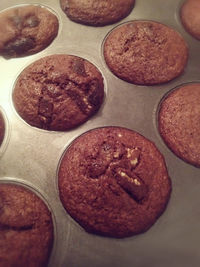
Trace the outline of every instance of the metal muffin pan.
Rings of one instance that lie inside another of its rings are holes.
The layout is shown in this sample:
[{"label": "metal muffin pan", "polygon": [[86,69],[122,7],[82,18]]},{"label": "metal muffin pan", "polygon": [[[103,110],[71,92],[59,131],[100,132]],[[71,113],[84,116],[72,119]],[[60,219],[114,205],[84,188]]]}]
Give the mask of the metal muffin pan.
[{"label": "metal muffin pan", "polygon": [[[55,217],[56,239],[53,254],[49,263],[49,267],[103,267],[124,267],[128,266],[141,267],[189,267],[199,267],[200,259],[199,247],[200,237],[199,223],[200,219],[199,207],[200,203],[200,170],[176,157],[164,143],[157,129],[157,112],[161,99],[171,90],[182,84],[200,80],[199,70],[200,66],[200,42],[195,39],[184,30],[179,17],[179,10],[183,0],[170,0],[166,1],[156,0],[136,0],[135,6],[130,15],[121,21],[112,25],[101,27],[86,26],[70,21],[62,11],[58,0],[40,0],[35,2],[31,1],[1,0],[0,11],[20,4],[40,4],[53,10],[59,19],[59,33],[53,42],[44,50],[35,55],[7,60],[0,56],[1,75],[0,84],[0,103],[7,117],[9,128],[9,136],[5,150],[0,159],[0,180],[10,180],[3,177],[12,177],[16,182],[21,180],[27,185],[31,184],[33,188],[44,195]],[[65,149],[76,137],[93,128],[111,125],[126,127],[136,131],[153,141],[164,156],[172,183],[172,191],[171,198],[165,212],[158,220],[146,233],[123,239],[107,238],[86,233],[65,211],[60,201],[57,186],[57,170],[60,159]],[[37,59],[51,54],[69,54],[82,57],[93,63],[101,72],[104,78],[106,92],[104,102],[98,113],[85,123],[78,127],[67,132],[50,132],[32,127],[23,121],[15,111],[12,101],[12,90],[18,76],[22,70]],[[114,27],[130,20],[154,20],[169,26],[180,32],[188,44],[189,48],[189,60],[184,72],[177,78],[167,84],[152,86],[144,86],[134,85],[121,80],[112,74],[105,64],[102,51],[102,47],[105,37]]]}]

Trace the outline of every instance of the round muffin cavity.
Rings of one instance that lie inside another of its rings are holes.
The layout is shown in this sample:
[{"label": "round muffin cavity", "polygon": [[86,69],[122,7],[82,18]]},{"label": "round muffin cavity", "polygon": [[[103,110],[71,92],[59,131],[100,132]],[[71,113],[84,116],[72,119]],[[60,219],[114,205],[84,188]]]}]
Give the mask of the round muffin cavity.
[{"label": "round muffin cavity", "polygon": [[151,21],[132,21],[122,25],[114,29],[107,37],[104,44],[104,54],[105,60],[110,70],[121,79],[134,84],[146,85],[161,84],[169,81],[180,75],[182,73],[187,62],[188,54],[188,47],[184,40],[178,32],[160,23]]},{"label": "round muffin cavity", "polygon": [[0,13],[0,54],[6,57],[13,57],[24,56],[36,53],[42,50],[48,46],[54,39],[57,35],[59,25],[57,17],[47,9],[39,6],[31,5],[27,5],[9,9]]},{"label": "round muffin cavity", "polygon": [[16,266],[42,267],[47,266],[52,248],[53,244],[53,224],[50,211],[39,197],[29,190],[28,190],[21,186],[13,184],[0,183],[0,253],[1,267]]},{"label": "round muffin cavity", "polygon": [[68,17],[72,20],[79,23],[94,26],[102,26],[114,23],[122,19],[128,15],[132,10],[135,2],[135,0],[79,0],[60,0],[61,7]]},{"label": "round muffin cavity", "polygon": [[118,127],[106,127],[92,130],[82,135],[75,140],[65,152],[60,164],[58,172],[58,183],[60,198],[64,207],[69,214],[88,232],[105,236],[120,238],[126,237],[144,232],[152,226],[165,209],[170,196],[171,188],[171,184],[166,167],[164,159],[153,143],[134,131]]},{"label": "round muffin cavity", "polygon": [[176,89],[171,92],[165,97],[161,103],[158,115],[158,123],[159,131],[163,139],[169,148],[179,157],[185,161],[197,167],[200,167],[200,103],[200,83],[190,83],[182,86]]},{"label": "round muffin cavity", "polygon": [[0,110],[0,147],[3,142],[5,134],[5,124],[3,116],[1,112]]},{"label": "round muffin cavity", "polygon": [[49,130],[62,131],[68,130],[81,124],[90,118],[100,107],[103,101],[104,91],[103,77],[96,67],[91,63],[85,59],[74,56],[66,55],[53,55],[51,56],[45,57],[33,63],[21,73],[16,83],[13,94],[13,100],[15,108],[21,117],[29,124],[36,127]]},{"label": "round muffin cavity", "polygon": [[188,32],[194,37],[199,40],[200,40],[200,15],[199,17],[200,11],[200,1],[198,0],[189,0],[185,1],[181,8],[180,13],[181,20],[183,25],[187,32]]}]

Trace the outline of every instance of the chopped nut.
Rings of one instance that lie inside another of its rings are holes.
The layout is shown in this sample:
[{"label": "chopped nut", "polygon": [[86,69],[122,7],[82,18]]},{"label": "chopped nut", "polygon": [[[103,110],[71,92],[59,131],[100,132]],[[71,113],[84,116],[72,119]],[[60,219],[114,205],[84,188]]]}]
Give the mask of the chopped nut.
[{"label": "chopped nut", "polygon": [[113,156],[114,158],[118,158],[120,155],[119,151],[115,151],[117,152],[114,152]]},{"label": "chopped nut", "polygon": [[131,156],[131,151],[128,147],[127,152],[127,158],[130,158]]},{"label": "chopped nut", "polygon": [[86,109],[88,113],[92,108],[92,107],[89,103],[86,97],[85,98],[84,96],[83,101],[86,105],[87,106]]},{"label": "chopped nut", "polygon": [[88,103],[86,96],[85,98],[84,96],[83,100],[87,105]]},{"label": "chopped nut", "polygon": [[122,176],[122,177],[126,177],[129,182],[131,183],[135,183],[135,185],[141,185],[141,184],[137,178],[132,179],[131,177],[130,177],[124,172],[120,170],[119,169],[118,174]]},{"label": "chopped nut", "polygon": [[127,176],[126,173],[125,173],[121,171],[117,172],[123,177]]},{"label": "chopped nut", "polygon": [[135,179],[133,180],[136,185],[140,186],[142,184],[137,180],[139,179]]},{"label": "chopped nut", "polygon": [[126,149],[127,155],[127,159],[130,159],[130,162],[131,168],[136,167],[139,162],[140,152],[138,148],[137,147],[132,149],[128,148]]},{"label": "chopped nut", "polygon": [[131,160],[131,165],[135,165],[134,166],[138,163],[138,159],[136,158],[133,160]]},{"label": "chopped nut", "polygon": [[135,151],[138,151],[138,148],[137,147],[133,149],[128,148],[126,149],[127,151],[127,158],[130,158]]},{"label": "chopped nut", "polygon": [[135,201],[139,203],[147,196],[148,192],[148,188],[140,178],[138,177],[133,173],[131,175],[125,171],[124,170],[120,170],[118,169],[115,176],[118,183]]}]

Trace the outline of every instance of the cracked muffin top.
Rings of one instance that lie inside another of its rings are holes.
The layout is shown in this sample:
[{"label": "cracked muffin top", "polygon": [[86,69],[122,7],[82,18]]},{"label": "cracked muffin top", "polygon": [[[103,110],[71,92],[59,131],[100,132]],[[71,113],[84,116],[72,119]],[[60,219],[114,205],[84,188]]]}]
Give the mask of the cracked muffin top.
[{"label": "cracked muffin top", "polygon": [[93,64],[86,60],[75,56],[65,55],[53,55],[51,56],[45,57],[33,63],[24,70],[20,75],[16,83],[13,94],[13,100],[15,108],[21,117],[29,124],[36,127],[49,130],[62,131],[68,130],[81,124],[90,118],[93,114],[97,112],[103,102],[104,90],[103,78],[101,74]]},{"label": "cracked muffin top", "polygon": [[46,206],[40,198],[30,191],[19,185],[0,183],[0,251],[1,267],[16,266],[21,266],[40,267],[47,266],[53,244],[53,224],[51,214]]},{"label": "cracked muffin top", "polygon": [[13,57],[24,56],[36,53],[42,50],[48,46],[54,39],[57,35],[59,25],[57,17],[47,9],[39,6],[31,5],[27,5],[9,9],[0,13],[0,54],[6,57]]},{"label": "cracked muffin top", "polygon": [[60,0],[60,3],[63,10],[70,19],[76,22],[92,26],[102,26],[114,23],[126,17],[132,10],[134,6],[135,0]]},{"label": "cracked muffin top", "polygon": [[186,43],[180,34],[171,28],[157,22],[149,21],[132,21],[116,28],[109,33],[104,44],[104,55],[106,63],[111,71],[120,78],[128,82],[135,84],[147,85],[160,84],[170,81],[182,73],[187,62],[188,54],[188,48]]},{"label": "cracked muffin top", "polygon": [[67,212],[88,232],[105,236],[121,238],[141,233],[149,229],[163,212],[170,196],[171,184],[165,164],[164,158],[152,142],[134,131],[118,127],[105,127],[92,130],[80,136],[71,144],[62,157],[58,172],[58,182],[60,198]]},{"label": "cracked muffin top", "polygon": [[5,132],[5,126],[4,119],[0,110],[0,146],[2,143],[4,138]]}]

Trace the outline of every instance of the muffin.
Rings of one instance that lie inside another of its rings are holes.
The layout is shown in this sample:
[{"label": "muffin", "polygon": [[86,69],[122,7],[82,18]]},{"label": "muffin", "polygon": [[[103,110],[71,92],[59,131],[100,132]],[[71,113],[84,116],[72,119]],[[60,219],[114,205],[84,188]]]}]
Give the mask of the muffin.
[{"label": "muffin", "polygon": [[160,23],[151,21],[131,21],[131,22],[121,25],[110,32],[107,37],[104,44],[104,55],[106,63],[112,72],[121,79],[134,84],[147,85],[161,84],[169,81],[180,75],[182,73],[187,62],[188,54],[188,47],[184,40],[178,32]]},{"label": "muffin", "polygon": [[58,172],[58,183],[60,198],[63,205],[66,210],[87,232],[104,236],[119,238],[127,237],[147,231],[164,211],[169,200],[171,189],[171,184],[163,157],[154,144],[139,134],[129,129],[118,127],[106,127],[92,130],[78,137],[68,148],[65,152],[61,160]]},{"label": "muffin", "polygon": [[169,148],[179,157],[185,161],[197,167],[200,167],[200,119],[199,121],[200,113],[200,83],[189,83],[181,86],[172,91],[165,97],[161,103],[158,115],[158,123],[159,131],[163,139]]},{"label": "muffin", "polygon": [[5,133],[5,126],[4,119],[0,110],[0,147],[3,142]]},{"label": "muffin", "polygon": [[61,7],[68,17],[73,21],[83,24],[94,26],[102,26],[114,23],[126,17],[132,11],[135,1],[136,0],[80,0],[60,0]]},{"label": "muffin", "polygon": [[47,266],[53,243],[53,225],[50,211],[48,209],[40,198],[30,191],[21,186],[13,184],[0,183],[0,251],[1,267],[16,266],[41,267]]},{"label": "muffin", "polygon": [[52,55],[43,58],[33,63],[24,70],[20,75],[16,83],[13,94],[13,100],[15,108],[21,117],[30,125],[43,129],[59,131],[64,131],[75,127],[83,123],[91,117],[100,107],[102,103],[104,95],[104,87],[102,75],[94,65],[85,59],[74,56],[66,55]]},{"label": "muffin", "polygon": [[198,0],[189,0],[185,1],[181,8],[180,13],[181,20],[183,25],[187,32],[188,32],[194,37],[199,40],[200,40],[200,15],[199,17],[200,11],[200,1]]},{"label": "muffin", "polygon": [[0,13],[0,54],[6,57],[15,57],[24,56],[36,53],[42,50],[48,46],[54,39],[57,35],[59,26],[57,17],[47,9],[39,6],[33,5],[26,5],[9,9],[4,11]]}]

